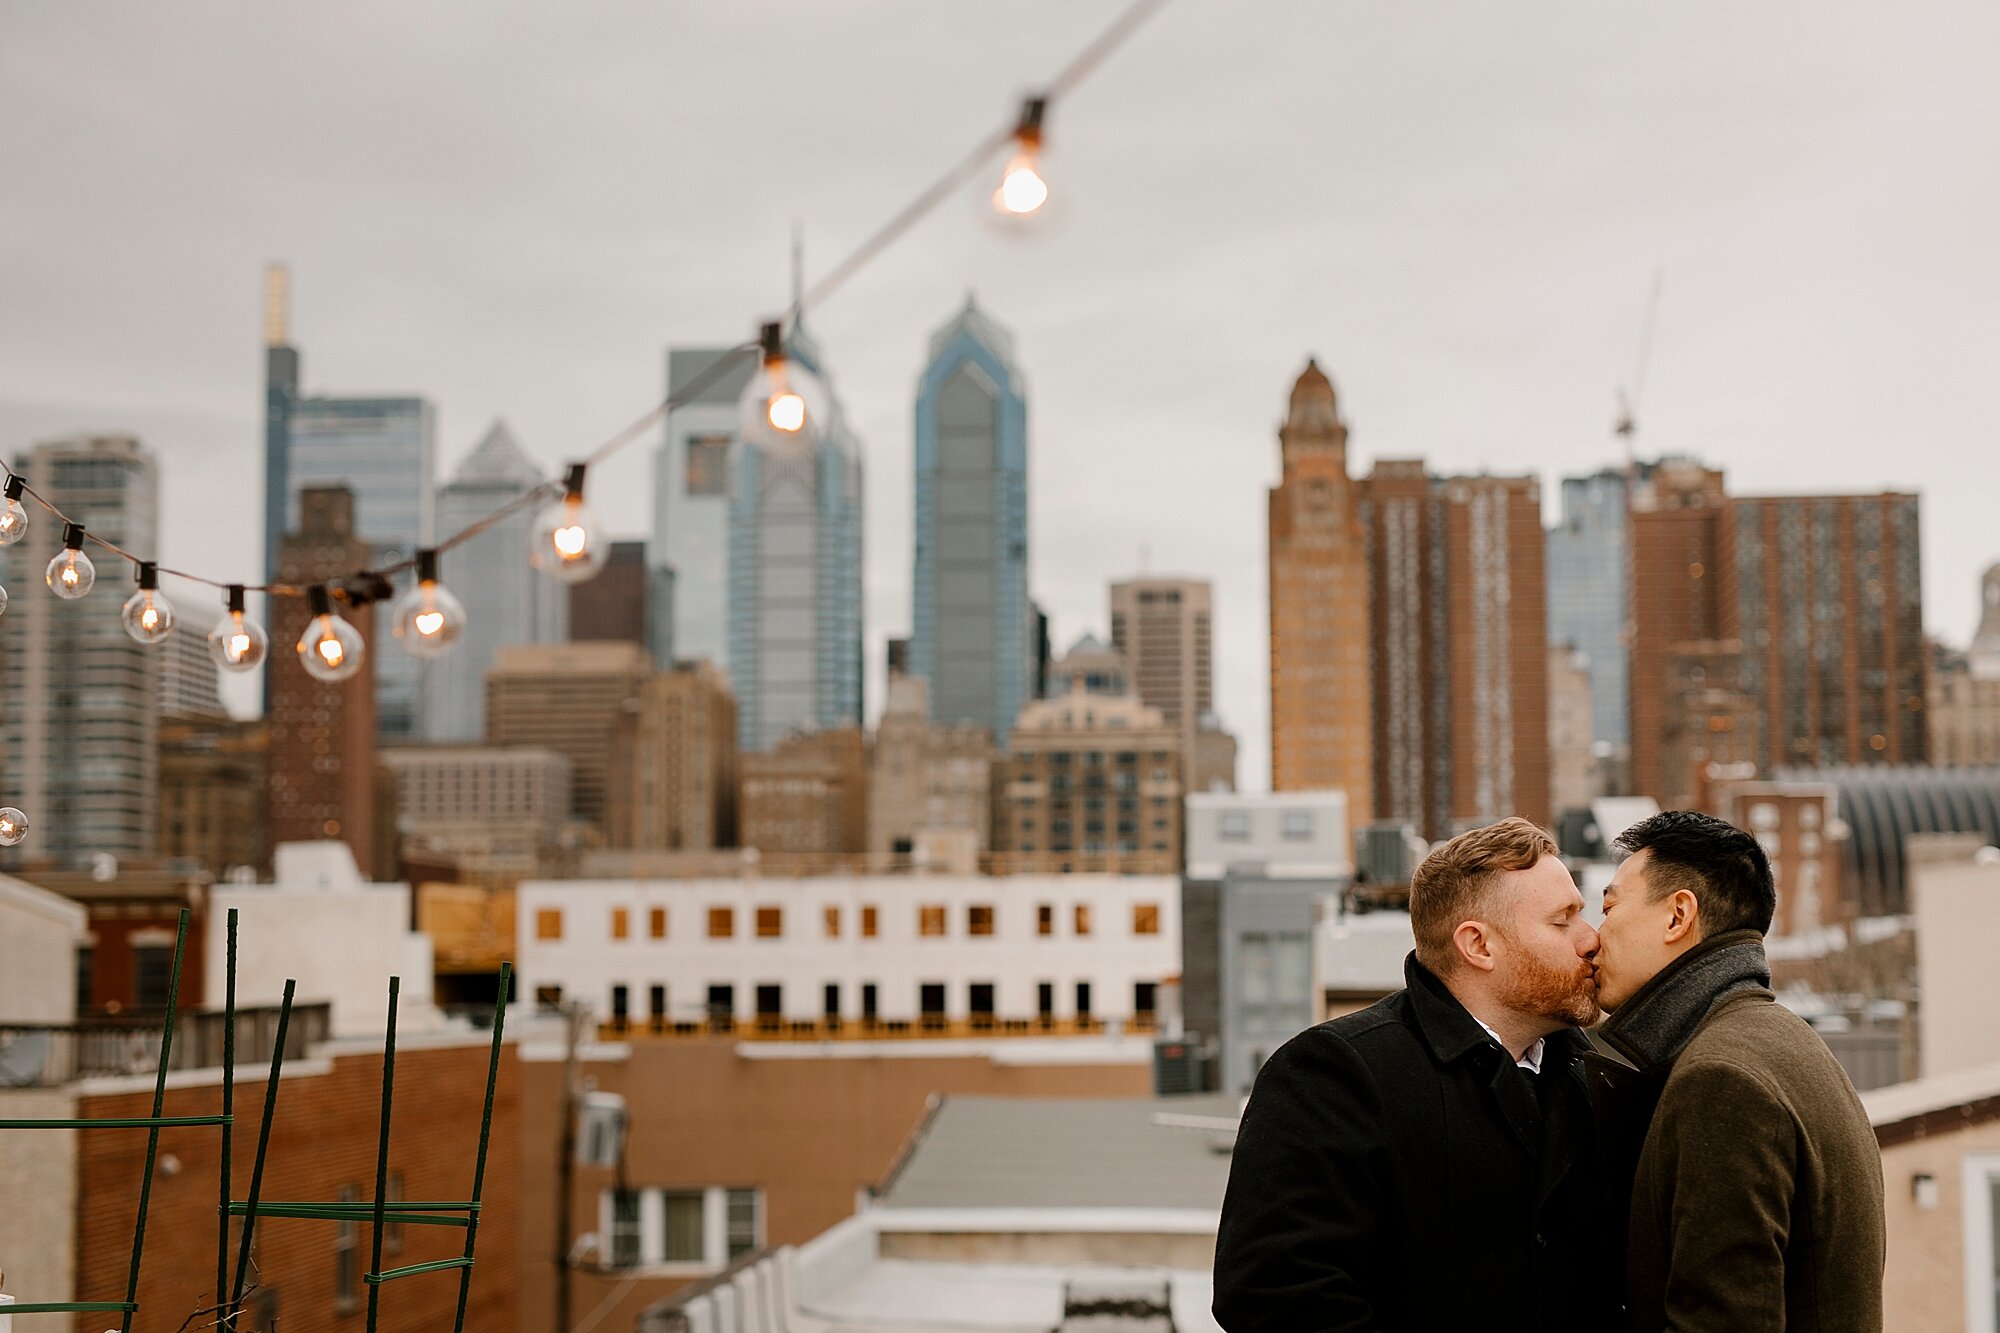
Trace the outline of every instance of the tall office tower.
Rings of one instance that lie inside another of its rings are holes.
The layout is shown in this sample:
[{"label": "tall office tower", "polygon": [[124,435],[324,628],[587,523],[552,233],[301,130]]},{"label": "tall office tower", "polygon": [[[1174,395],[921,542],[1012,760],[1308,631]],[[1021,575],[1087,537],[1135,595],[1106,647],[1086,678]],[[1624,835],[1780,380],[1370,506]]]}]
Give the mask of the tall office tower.
[{"label": "tall office tower", "polygon": [[1981,581],[1981,620],[1973,638],[1968,656],[1968,665],[1971,672],[1980,680],[2000,680],[2000,562],[1986,568]]},{"label": "tall office tower", "polygon": [[644,685],[655,674],[649,654],[637,644],[613,642],[502,646],[486,676],[486,741],[494,747],[543,747],[568,757],[572,767],[572,814],[601,830],[606,826],[609,772],[614,728],[629,727],[640,706]]},{"label": "tall office tower", "polygon": [[1593,714],[1592,679],[1588,655],[1567,644],[1552,644],[1548,646],[1549,698],[1550,807],[1557,820],[1567,811],[1587,809],[1591,801],[1604,793],[1599,786],[1600,767],[1593,753]]},{"label": "tall office tower", "polygon": [[1958,652],[1933,643],[1928,691],[1928,755],[1932,764],[1952,766],[2000,764],[2000,563],[1986,569],[1982,581],[1982,619],[1967,652]]},{"label": "tall office tower", "polygon": [[219,881],[239,867],[255,870],[267,858],[264,840],[269,734],[264,721],[243,722],[186,715],[162,718],[160,741],[159,835],[157,853],[164,859],[193,859]]},{"label": "tall office tower", "polygon": [[[1196,740],[1205,731],[1215,731],[1216,673],[1214,666],[1214,597],[1207,582],[1198,578],[1130,578],[1112,585],[1112,646],[1124,653],[1136,695],[1180,731],[1180,752],[1188,770],[1188,791],[1207,791],[1216,780],[1231,788],[1236,784],[1235,748],[1201,747]],[[1228,756],[1228,773],[1204,773],[1199,761],[1204,749],[1214,757]]]},{"label": "tall office tower", "polygon": [[[739,447],[729,518],[728,581],[730,591],[727,671],[738,704],[740,748],[747,752],[768,751],[796,734],[861,725],[863,679],[862,582],[863,469],[859,443],[847,425],[813,344],[802,328],[793,333],[789,352],[828,386],[825,426],[808,448],[787,443]],[[681,601],[677,568],[674,600]]]},{"label": "tall office tower", "polygon": [[[668,413],[663,440],[654,458],[655,524],[649,555],[651,565],[648,621],[655,661],[664,664],[680,659],[703,659],[728,667],[730,625],[729,530],[740,427],[740,399],[757,365],[755,356],[722,348],[678,348],[668,352],[667,385],[670,396],[693,395]],[[733,355],[736,363],[718,371],[717,363]]]},{"label": "tall office tower", "polygon": [[[36,509],[25,541],[0,549],[0,584],[13,593],[0,635],[0,693],[0,798],[29,816],[29,841],[5,851],[5,865],[29,859],[67,861],[101,852],[122,856],[152,855],[156,848],[161,645],[141,646],[123,631],[119,611],[134,587],[131,566],[107,552],[85,545],[98,570],[95,589],[77,601],[58,600],[43,584],[46,565],[61,546],[61,523]],[[154,458],[131,437],[68,438],[36,445],[13,464],[31,488],[102,538],[148,557],[157,552],[158,485]]]},{"label": "tall office tower", "polygon": [[162,718],[227,719],[228,713],[220,698],[217,667],[208,650],[207,635],[220,617],[212,608],[189,598],[201,596],[191,585],[174,601],[175,619],[166,642],[157,647],[156,660],[159,678],[159,710]]},{"label": "tall office tower", "polygon": [[1371,818],[1375,806],[1372,752],[1368,562],[1357,491],[1347,472],[1346,428],[1339,418],[1334,387],[1311,360],[1293,386],[1286,420],[1279,431],[1282,466],[1281,482],[1268,493],[1272,783],[1274,790],[1341,790],[1357,824]]},{"label": "tall office tower", "polygon": [[1181,870],[1183,769],[1179,730],[1131,691],[1122,655],[1087,634],[1053,665],[1049,699],[1029,701],[1016,724],[1009,753],[993,776],[996,787],[1004,783],[1005,800],[996,803],[993,835],[1000,862],[1011,873],[1110,872],[1132,874],[1177,874]]},{"label": "tall office tower", "polygon": [[[428,401],[414,396],[335,397],[300,394],[300,353],[288,343],[289,286],[287,269],[274,265],[266,271],[266,439],[265,460],[267,565],[276,566],[280,536],[299,530],[302,492],[313,487],[344,486],[353,493],[356,530],[374,548],[358,567],[399,562],[433,539],[434,413]],[[377,726],[385,744],[421,738],[422,663],[406,653],[376,654]]]},{"label": "tall office tower", "polygon": [[[359,628],[367,648],[361,671],[341,684],[324,683],[305,672],[293,649],[312,618],[308,602],[301,597],[272,598],[271,658],[267,714],[269,766],[267,844],[328,839],[345,840],[366,877],[391,868],[378,865],[375,663],[386,653],[397,653],[377,630],[379,619],[373,605],[356,608],[335,602],[336,612]],[[354,494],[344,487],[309,487],[299,498],[299,525],[280,544],[277,576],[284,583],[299,585],[335,580],[369,563],[374,547],[357,532]]]},{"label": "tall office tower", "polygon": [[720,668],[699,659],[659,673],[641,687],[637,711],[628,724],[614,728],[611,748],[606,843],[613,848],[684,851],[709,850],[735,845],[739,784],[736,705]]},{"label": "tall office tower", "polygon": [[1628,750],[1630,744],[1627,689],[1626,596],[1627,474],[1621,470],[1608,470],[1561,479],[1561,519],[1546,535],[1548,629],[1551,645],[1569,645],[1589,660],[1592,740],[1610,744],[1614,757]]},{"label": "tall office tower", "polygon": [[1717,550],[1718,518],[1726,501],[1723,473],[1685,458],[1667,458],[1639,471],[1630,494],[1628,514],[1628,685],[1633,791],[1666,800],[1667,775],[1664,749],[1668,718],[1669,663],[1679,644],[1722,640],[1713,581],[1719,573]]},{"label": "tall office tower", "polygon": [[642,541],[614,541],[605,566],[595,578],[568,586],[569,616],[569,638],[573,641],[624,640],[651,649],[648,631],[648,605],[649,585],[646,544]]},{"label": "tall office tower", "polygon": [[279,556],[279,545],[288,528],[290,507],[289,458],[290,420],[299,395],[299,353],[289,343],[289,271],[284,265],[269,265],[265,271],[265,329],[264,576],[275,577]]},{"label": "tall office tower", "polygon": [[1455,828],[1520,814],[1544,823],[1550,821],[1548,691],[1544,560],[1538,482],[1533,477],[1429,477],[1418,460],[1382,460],[1361,487],[1372,577],[1371,624],[1376,816],[1414,823],[1430,839],[1447,837]]},{"label": "tall office tower", "polygon": [[[423,711],[427,740],[470,744],[484,738],[485,675],[503,645],[562,642],[567,636],[569,588],[530,567],[525,555],[536,516],[531,505],[440,555],[440,579],[464,604],[468,621],[456,650],[426,664]],[[497,420],[436,496],[437,526],[443,534],[455,533],[525,495],[543,480],[505,424]]]},{"label": "tall office tower", "polygon": [[913,624],[909,672],[928,681],[933,721],[946,724],[970,722],[986,728],[1003,750],[1022,705],[1033,695],[1037,648],[1035,611],[1028,597],[1027,419],[1024,381],[1014,357],[1013,338],[968,299],[964,309],[932,336],[915,404],[915,522]]},{"label": "tall office tower", "polygon": [[1867,495],[1734,498],[1725,505],[1718,528],[1717,594],[1721,637],[1741,641],[1745,655],[1743,689],[1760,703],[1764,714],[1762,768],[1925,762],[1927,738],[1918,496],[1889,492]]}]

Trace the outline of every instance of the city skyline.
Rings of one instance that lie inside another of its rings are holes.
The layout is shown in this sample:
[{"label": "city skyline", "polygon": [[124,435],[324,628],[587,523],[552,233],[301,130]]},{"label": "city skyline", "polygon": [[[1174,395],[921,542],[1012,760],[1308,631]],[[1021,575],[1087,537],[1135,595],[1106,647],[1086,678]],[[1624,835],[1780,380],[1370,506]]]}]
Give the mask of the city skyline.
[{"label": "city skyline", "polygon": [[[1827,24],[1799,5],[1731,19],[1732,44],[1709,40],[1725,10],[1702,5],[1615,15],[1505,7],[1442,28],[1427,14],[1273,8],[1258,21],[1174,6],[1051,125],[1066,224],[1028,247],[990,236],[949,207],[814,319],[869,455],[869,711],[881,700],[881,638],[908,631],[909,397],[922,330],[968,285],[1014,330],[1037,371],[1033,431],[1045,445],[1030,497],[1039,556],[1030,583],[1062,642],[1103,625],[1103,586],[1132,573],[1188,573],[1216,583],[1219,712],[1245,743],[1246,786],[1266,774],[1260,495],[1276,470],[1267,445],[1289,375],[1316,352],[1342,392],[1359,472],[1379,455],[1422,454],[1443,472],[1536,470],[1549,508],[1558,477],[1618,465],[1612,390],[1628,378],[1651,271],[1665,268],[1665,296],[1637,444],[1642,453],[1691,453],[1729,472],[1734,493],[1920,491],[1928,629],[1962,645],[1977,619],[1976,576],[1994,557],[1974,488],[1951,483],[1981,459],[1982,390],[2000,269],[1974,242],[2000,202],[1989,180],[1961,170],[1994,97],[1965,53],[1991,48],[1995,16],[1951,13],[1928,25]],[[677,131],[718,96],[744,28],[724,9],[491,34],[459,97],[439,99],[426,71],[471,33],[449,16],[392,43],[375,106],[345,105],[348,66],[381,55],[383,25],[209,10],[97,34],[61,10],[12,13],[2,107],[23,132],[5,151],[22,200],[14,308],[46,317],[0,325],[0,428],[16,447],[85,430],[131,430],[161,457],[163,553],[173,564],[249,579],[256,566],[259,272],[267,259],[293,262],[295,336],[314,353],[305,386],[420,391],[439,405],[440,475],[446,475],[496,415],[516,423],[546,472],[588,449],[655,399],[662,349],[741,328],[783,306],[790,222],[804,217],[811,277],[1107,16],[1095,6],[935,15],[887,3],[834,20],[804,12],[755,34],[785,89],[650,182],[632,180],[630,150],[566,160],[572,142]],[[276,64],[225,64],[185,89],[161,55],[213,37],[224,16],[246,44],[315,50],[312,77],[275,84]],[[603,469],[597,503],[620,536],[646,530],[647,461],[636,448]],[[612,89],[532,134],[512,119],[580,79]],[[170,179],[140,158],[141,125],[206,144]],[[244,109],[283,103],[295,145],[268,152]],[[726,179],[746,191],[723,213],[673,205]],[[260,163],[254,209],[230,192],[231,153]],[[454,164],[466,113],[480,117],[492,155]],[[1643,44],[1646,76],[1612,89],[1600,73]],[[1274,183],[1255,163],[1265,154],[1327,164]],[[659,59],[688,63],[682,78],[602,79]],[[784,158],[746,176],[738,132]],[[1581,98],[1599,113],[1594,131],[1550,128]],[[143,186],[153,202],[142,220],[103,193]],[[839,89],[844,115],[817,122],[799,111]],[[1101,496],[1137,475],[1147,493],[1115,507]],[[1782,95],[1767,78],[1777,50],[1791,72]],[[1158,96],[1177,77],[1213,96]],[[1183,194],[1190,162],[1209,188]],[[220,508],[242,524],[191,522]],[[1224,144],[1260,144],[1238,165]]]}]

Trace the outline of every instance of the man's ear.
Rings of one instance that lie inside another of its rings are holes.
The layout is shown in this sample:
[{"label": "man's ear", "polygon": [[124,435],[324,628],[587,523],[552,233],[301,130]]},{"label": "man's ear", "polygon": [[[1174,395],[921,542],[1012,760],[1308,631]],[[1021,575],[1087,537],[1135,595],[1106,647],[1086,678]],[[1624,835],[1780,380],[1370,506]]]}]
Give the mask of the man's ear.
[{"label": "man's ear", "polygon": [[1459,925],[1452,935],[1452,943],[1460,960],[1473,968],[1484,971],[1492,971],[1498,964],[1492,953],[1490,928],[1483,922],[1468,920]]},{"label": "man's ear", "polygon": [[1674,892],[1670,899],[1672,910],[1664,936],[1664,942],[1672,946],[1684,943],[1693,944],[1701,939],[1700,911],[1699,900],[1690,890],[1682,889]]}]

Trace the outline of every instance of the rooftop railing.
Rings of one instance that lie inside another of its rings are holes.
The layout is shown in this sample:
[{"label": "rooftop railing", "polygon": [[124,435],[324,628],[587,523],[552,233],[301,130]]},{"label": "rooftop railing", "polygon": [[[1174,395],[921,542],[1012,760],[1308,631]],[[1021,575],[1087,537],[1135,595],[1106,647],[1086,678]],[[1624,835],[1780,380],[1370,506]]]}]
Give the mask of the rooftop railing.
[{"label": "rooftop railing", "polygon": [[[158,1068],[162,1033],[159,1015],[130,1010],[116,1017],[98,1016],[73,1024],[0,1024],[0,1088],[59,1088],[83,1078],[155,1073]],[[179,1012],[169,1068],[175,1071],[221,1067],[226,1016],[221,1010]],[[236,1015],[235,1058],[239,1067],[269,1063],[275,1051],[279,1011],[277,1007],[239,1008]],[[330,1034],[330,1004],[294,1005],[285,1044],[287,1057],[301,1057]]]}]

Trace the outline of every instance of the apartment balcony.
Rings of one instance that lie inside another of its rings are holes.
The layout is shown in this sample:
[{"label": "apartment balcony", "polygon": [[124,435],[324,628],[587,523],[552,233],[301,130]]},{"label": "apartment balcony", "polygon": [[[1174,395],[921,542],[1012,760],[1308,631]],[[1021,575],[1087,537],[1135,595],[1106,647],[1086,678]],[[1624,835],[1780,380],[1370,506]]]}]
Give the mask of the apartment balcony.
[{"label": "apartment balcony", "polygon": [[[127,1012],[116,1017],[95,1016],[76,1024],[0,1024],[0,1088],[59,1088],[81,1079],[155,1073],[158,1068],[164,1013]],[[207,1009],[177,1012],[170,1070],[218,1069],[222,1062],[226,1014]],[[276,1050],[278,1007],[238,1008],[233,1059],[241,1071],[268,1067]],[[330,1034],[330,1004],[294,1004],[286,1041],[287,1057],[301,1057]]]}]

